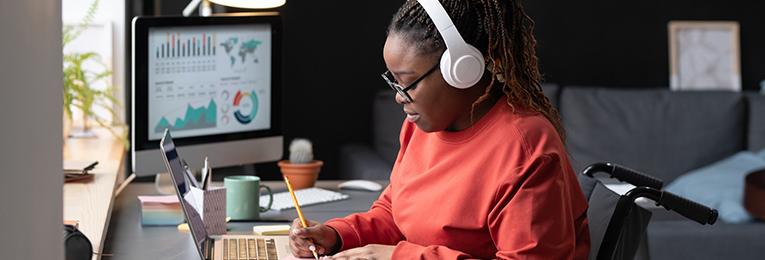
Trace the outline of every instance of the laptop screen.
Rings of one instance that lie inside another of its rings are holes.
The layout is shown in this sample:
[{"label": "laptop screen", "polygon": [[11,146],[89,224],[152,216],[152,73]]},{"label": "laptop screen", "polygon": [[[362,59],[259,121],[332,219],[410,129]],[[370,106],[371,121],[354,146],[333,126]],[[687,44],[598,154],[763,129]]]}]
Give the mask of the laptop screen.
[{"label": "laptop screen", "polygon": [[186,177],[184,164],[182,159],[178,153],[168,129],[166,130],[160,143],[161,148],[163,152],[162,155],[168,170],[170,172],[176,192],[178,196],[187,222],[191,231],[192,237],[200,255],[200,259],[206,259],[204,252],[207,252],[205,245],[208,238],[202,218],[194,208],[184,199],[190,190],[189,183]]}]

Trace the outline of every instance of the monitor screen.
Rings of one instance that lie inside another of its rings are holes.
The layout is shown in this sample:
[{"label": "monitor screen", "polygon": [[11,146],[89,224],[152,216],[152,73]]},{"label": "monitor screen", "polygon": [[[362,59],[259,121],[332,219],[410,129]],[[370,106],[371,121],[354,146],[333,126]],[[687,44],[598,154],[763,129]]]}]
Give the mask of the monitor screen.
[{"label": "monitor screen", "polygon": [[149,140],[157,140],[161,139],[165,129],[170,129],[177,138],[213,135],[269,129],[270,125],[271,92],[271,24],[251,24],[249,25],[227,25],[160,27],[149,28],[148,79],[148,123],[150,127],[146,129]]},{"label": "monitor screen", "polygon": [[132,142],[131,148],[132,172],[139,176],[161,173],[167,171],[158,155],[158,148],[165,129],[172,131],[177,149],[185,155],[190,167],[200,168],[205,157],[209,157],[212,167],[222,167],[274,161],[282,158],[281,107],[281,18],[278,13],[255,13],[205,17],[137,17],[133,19],[132,56],[132,113],[131,124]]}]

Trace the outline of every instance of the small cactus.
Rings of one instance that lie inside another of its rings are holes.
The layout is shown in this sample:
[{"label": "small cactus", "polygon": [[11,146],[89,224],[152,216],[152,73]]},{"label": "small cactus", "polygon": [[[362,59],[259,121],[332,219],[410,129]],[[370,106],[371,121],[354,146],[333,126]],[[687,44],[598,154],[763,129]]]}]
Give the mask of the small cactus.
[{"label": "small cactus", "polygon": [[290,162],[294,164],[302,164],[311,162],[313,159],[312,145],[310,141],[306,139],[294,139],[291,143],[289,149],[290,154],[289,157]]}]

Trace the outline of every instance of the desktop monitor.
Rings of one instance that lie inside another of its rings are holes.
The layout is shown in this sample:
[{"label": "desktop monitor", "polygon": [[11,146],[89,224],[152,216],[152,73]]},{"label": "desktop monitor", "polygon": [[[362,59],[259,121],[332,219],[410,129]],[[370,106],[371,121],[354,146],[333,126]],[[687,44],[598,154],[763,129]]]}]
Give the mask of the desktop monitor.
[{"label": "desktop monitor", "polygon": [[201,168],[205,157],[209,157],[211,167],[233,166],[278,160],[282,157],[281,106],[280,98],[281,80],[281,20],[276,12],[257,15],[239,16],[187,17],[137,17],[133,19],[132,56],[132,172],[138,176],[152,175],[166,171],[158,145],[166,128],[173,132],[175,144],[192,168]]}]

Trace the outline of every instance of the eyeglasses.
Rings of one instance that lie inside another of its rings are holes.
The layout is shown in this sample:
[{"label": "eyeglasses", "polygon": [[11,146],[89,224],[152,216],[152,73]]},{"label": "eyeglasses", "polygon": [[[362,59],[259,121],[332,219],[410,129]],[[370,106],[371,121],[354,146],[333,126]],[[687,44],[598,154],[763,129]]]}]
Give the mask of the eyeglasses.
[{"label": "eyeglasses", "polygon": [[415,88],[419,82],[425,78],[439,67],[439,63],[437,63],[422,75],[407,86],[403,87],[396,81],[391,72],[387,70],[381,75],[382,77],[390,87],[407,100],[407,102],[413,102],[413,100],[408,93],[408,91]]}]

